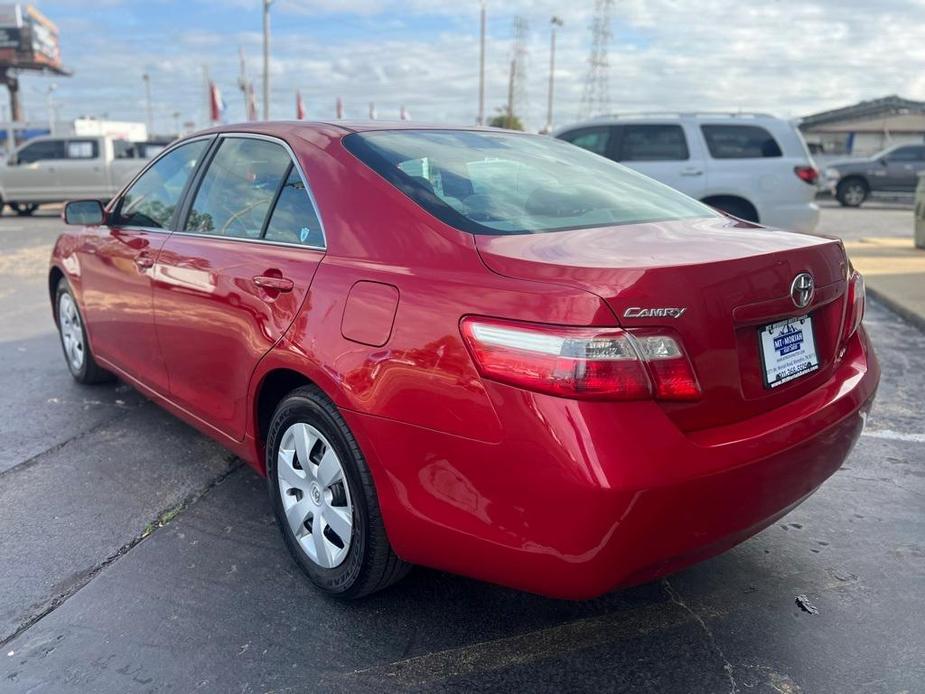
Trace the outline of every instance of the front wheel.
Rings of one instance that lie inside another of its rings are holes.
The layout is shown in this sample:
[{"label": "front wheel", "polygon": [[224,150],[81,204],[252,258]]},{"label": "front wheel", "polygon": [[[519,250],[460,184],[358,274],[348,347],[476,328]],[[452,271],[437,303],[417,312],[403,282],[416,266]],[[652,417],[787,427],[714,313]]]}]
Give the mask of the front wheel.
[{"label": "front wheel", "polygon": [[268,488],[274,512],[288,550],[303,571],[318,588],[336,597],[357,598],[385,588],[403,577],[411,567],[396,556],[387,539],[371,474],[355,439],[334,404],[316,386],[305,386],[295,390],[278,405],[272,419],[266,444]]},{"label": "front wheel", "polygon": [[111,381],[114,377],[97,364],[90,350],[85,328],[75,299],[66,281],[62,279],[58,284],[56,292],[56,315],[61,343],[68,368],[76,382],[87,385]]},{"label": "front wheel", "polygon": [[32,216],[39,206],[34,203],[30,203],[10,202],[9,205],[12,210],[19,216]]}]

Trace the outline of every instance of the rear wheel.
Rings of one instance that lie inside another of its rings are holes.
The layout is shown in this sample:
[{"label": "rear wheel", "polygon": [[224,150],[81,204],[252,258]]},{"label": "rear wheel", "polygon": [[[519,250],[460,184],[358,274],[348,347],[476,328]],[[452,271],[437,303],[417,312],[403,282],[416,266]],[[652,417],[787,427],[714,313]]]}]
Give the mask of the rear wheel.
[{"label": "rear wheel", "polygon": [[112,374],[99,367],[90,350],[83,322],[75,299],[66,281],[62,279],[58,284],[56,294],[56,314],[62,347],[67,365],[74,379],[81,384],[94,384],[109,381],[114,378]]},{"label": "rear wheel", "polygon": [[334,404],[316,386],[304,386],[295,390],[278,405],[269,428],[266,450],[269,493],[276,518],[288,550],[310,580],[323,591],[336,597],[357,598],[382,589],[401,579],[411,567],[396,556],[387,539],[371,474],[352,434]]},{"label": "rear wheel", "polygon": [[848,178],[839,182],[836,189],[836,197],[842,206],[853,207],[858,207],[865,201],[869,194],[869,187],[863,179],[854,177]]}]

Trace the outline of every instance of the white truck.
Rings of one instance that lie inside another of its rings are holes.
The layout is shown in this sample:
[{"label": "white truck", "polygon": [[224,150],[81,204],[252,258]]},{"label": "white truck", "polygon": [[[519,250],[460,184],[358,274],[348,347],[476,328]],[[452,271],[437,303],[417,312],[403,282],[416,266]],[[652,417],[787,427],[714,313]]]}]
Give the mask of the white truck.
[{"label": "white truck", "polygon": [[41,136],[29,140],[16,149],[0,167],[0,210],[4,202],[18,215],[31,215],[40,204],[60,202],[71,199],[90,198],[108,201],[140,170],[152,155],[143,144],[101,136]]}]

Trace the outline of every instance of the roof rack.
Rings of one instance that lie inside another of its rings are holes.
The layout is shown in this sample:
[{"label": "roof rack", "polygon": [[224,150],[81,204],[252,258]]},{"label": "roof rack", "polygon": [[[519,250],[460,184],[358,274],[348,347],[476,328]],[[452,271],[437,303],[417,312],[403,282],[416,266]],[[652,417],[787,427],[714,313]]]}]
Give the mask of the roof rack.
[{"label": "roof rack", "polygon": [[758,117],[770,118],[774,117],[772,114],[760,112],[732,111],[694,111],[690,112],[670,111],[643,111],[639,112],[628,112],[609,114],[605,114],[594,117],[592,120],[597,120],[621,118],[658,117],[695,118],[722,116],[727,117],[755,118]]}]

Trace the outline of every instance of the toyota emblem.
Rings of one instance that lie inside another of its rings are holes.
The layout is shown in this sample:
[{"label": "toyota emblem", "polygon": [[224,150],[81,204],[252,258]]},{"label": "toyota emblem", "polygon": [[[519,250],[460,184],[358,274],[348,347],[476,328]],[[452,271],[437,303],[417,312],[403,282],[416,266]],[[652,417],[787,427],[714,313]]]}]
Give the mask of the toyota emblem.
[{"label": "toyota emblem", "polygon": [[797,275],[792,282],[790,293],[792,301],[797,308],[805,308],[812,300],[814,293],[814,280],[811,274],[803,272]]}]

